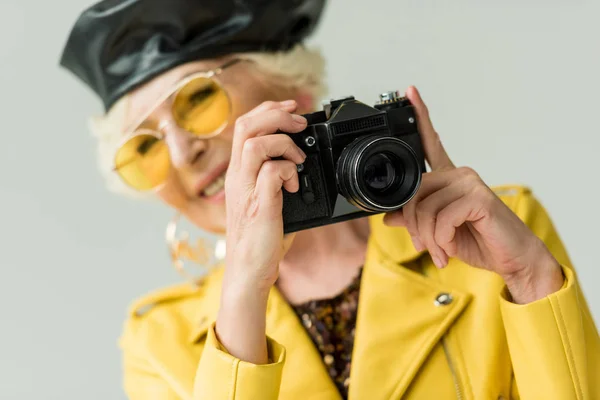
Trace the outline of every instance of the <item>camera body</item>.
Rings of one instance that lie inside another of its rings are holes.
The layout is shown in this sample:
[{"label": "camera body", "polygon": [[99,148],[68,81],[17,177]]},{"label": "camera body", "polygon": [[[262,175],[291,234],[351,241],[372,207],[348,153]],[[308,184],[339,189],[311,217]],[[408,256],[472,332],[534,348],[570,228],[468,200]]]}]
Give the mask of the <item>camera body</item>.
[{"label": "camera body", "polygon": [[304,115],[308,121],[307,128],[301,132],[287,135],[308,155],[305,162],[298,166],[300,190],[293,194],[283,190],[283,210],[284,232],[288,233],[380,213],[398,210],[415,195],[420,185],[422,175],[425,171],[424,155],[414,108],[407,98],[399,96],[398,92],[387,92],[380,95],[380,100],[372,107],[357,100],[352,96],[333,100],[325,104],[323,110]]}]

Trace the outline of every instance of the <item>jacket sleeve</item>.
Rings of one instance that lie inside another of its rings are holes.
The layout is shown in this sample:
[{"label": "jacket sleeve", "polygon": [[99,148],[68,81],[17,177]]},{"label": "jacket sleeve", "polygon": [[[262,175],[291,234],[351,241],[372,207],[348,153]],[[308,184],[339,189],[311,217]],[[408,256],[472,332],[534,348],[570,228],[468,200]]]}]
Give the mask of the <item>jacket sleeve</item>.
[{"label": "jacket sleeve", "polygon": [[128,399],[133,400],[181,400],[181,397],[176,394],[170,387],[164,379],[157,375],[150,365],[146,362],[144,358],[140,357],[129,349],[125,349],[123,353],[124,385],[124,389]]},{"label": "jacket sleeve", "polygon": [[[215,333],[213,324],[208,330],[205,343],[195,376],[193,400],[278,400],[283,365],[285,360],[285,348],[273,340],[267,337],[270,364],[256,365],[245,362],[230,355],[218,341]],[[178,385],[172,385],[162,376],[157,372],[155,367],[148,361],[148,357],[143,350],[143,335],[138,334],[137,324],[130,321],[126,326],[124,333],[119,341],[122,349],[124,377],[124,388],[129,400],[179,400],[190,397],[188,392],[177,393],[175,389]]]},{"label": "jacket sleeve", "polygon": [[507,290],[502,294],[500,307],[505,327],[509,350],[513,365],[517,390],[521,399],[559,399],[563,400],[578,399],[600,399],[600,339],[589,309],[566,251],[548,215],[542,205],[528,191],[518,197],[513,209],[537,236],[541,238],[561,265],[563,270],[565,281],[561,289],[540,300],[524,305],[518,305],[510,302]]},{"label": "jacket sleeve", "polygon": [[245,362],[230,355],[218,341],[213,324],[208,331],[205,345],[196,375],[194,394],[194,400],[252,400],[256,399],[271,400],[278,400],[282,373],[285,358],[285,348],[271,338],[267,338],[270,364],[258,365]]}]

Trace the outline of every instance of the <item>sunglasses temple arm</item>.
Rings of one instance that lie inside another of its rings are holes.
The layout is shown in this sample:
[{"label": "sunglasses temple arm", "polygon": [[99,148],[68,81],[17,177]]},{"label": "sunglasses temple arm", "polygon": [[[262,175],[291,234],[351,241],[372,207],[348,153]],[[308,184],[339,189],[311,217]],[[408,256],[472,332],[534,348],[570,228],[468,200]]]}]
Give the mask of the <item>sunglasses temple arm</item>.
[{"label": "sunglasses temple arm", "polygon": [[210,72],[211,76],[215,75],[219,75],[223,70],[242,61],[242,59],[236,58],[226,62]]}]

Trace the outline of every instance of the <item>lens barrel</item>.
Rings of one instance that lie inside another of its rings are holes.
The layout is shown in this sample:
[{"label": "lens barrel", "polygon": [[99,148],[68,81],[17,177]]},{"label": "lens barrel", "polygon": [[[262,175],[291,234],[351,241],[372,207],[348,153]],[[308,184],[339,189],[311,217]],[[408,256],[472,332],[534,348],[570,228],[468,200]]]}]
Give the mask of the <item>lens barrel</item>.
[{"label": "lens barrel", "polygon": [[365,211],[374,212],[387,212],[399,209],[415,195],[420,185],[422,172],[416,154],[405,142],[398,138],[389,136],[368,136],[357,139],[344,148],[338,161],[336,174],[338,187],[341,194],[351,203]]}]

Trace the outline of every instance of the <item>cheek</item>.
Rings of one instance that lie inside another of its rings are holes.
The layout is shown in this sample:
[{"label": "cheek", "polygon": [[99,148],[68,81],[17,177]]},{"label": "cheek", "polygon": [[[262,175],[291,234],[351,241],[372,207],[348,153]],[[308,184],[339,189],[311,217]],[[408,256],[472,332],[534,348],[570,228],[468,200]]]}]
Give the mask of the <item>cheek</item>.
[{"label": "cheek", "polygon": [[186,193],[176,173],[172,171],[165,185],[156,191],[157,195],[161,200],[165,204],[177,211],[189,221],[199,228],[207,232],[217,234],[224,234],[226,223],[226,210],[225,203],[219,204],[210,204],[203,202],[197,198],[190,198]]},{"label": "cheek", "polygon": [[183,213],[187,208],[190,200],[185,191],[174,169],[171,169],[168,179],[162,187],[156,191],[157,196],[166,204],[175,209]]},{"label": "cheek", "polygon": [[233,119],[229,126],[220,134],[215,138],[213,140],[213,144],[217,143],[220,146],[229,147],[229,149],[231,149],[233,140],[233,136],[235,121],[235,119]]}]

